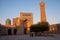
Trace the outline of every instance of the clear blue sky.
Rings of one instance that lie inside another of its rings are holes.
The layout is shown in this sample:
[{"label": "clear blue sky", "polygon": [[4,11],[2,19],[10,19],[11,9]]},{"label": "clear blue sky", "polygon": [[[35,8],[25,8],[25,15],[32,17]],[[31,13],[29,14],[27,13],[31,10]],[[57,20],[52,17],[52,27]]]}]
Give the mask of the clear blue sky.
[{"label": "clear blue sky", "polygon": [[8,18],[12,20],[12,18],[19,17],[20,17],[20,12],[32,12],[33,14],[33,20],[34,24],[39,22],[40,20],[40,6],[39,5],[41,1],[44,1],[45,3],[45,7],[47,20],[50,24],[53,24],[60,23],[60,0],[0,0],[0,22],[1,24],[5,24],[5,20]]}]

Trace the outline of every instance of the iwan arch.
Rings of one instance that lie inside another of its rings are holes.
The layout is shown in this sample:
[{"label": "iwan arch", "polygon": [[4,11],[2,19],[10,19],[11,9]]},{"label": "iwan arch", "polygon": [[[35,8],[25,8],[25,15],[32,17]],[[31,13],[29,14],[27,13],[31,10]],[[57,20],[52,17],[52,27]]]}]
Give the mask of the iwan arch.
[{"label": "iwan arch", "polygon": [[[20,21],[20,27],[21,27],[23,32],[25,33],[23,34],[27,34],[30,30],[30,26],[33,25],[33,14],[29,12],[21,12],[20,15],[21,16],[20,19],[21,23]],[[22,29],[22,27],[23,27],[23,28]]]}]

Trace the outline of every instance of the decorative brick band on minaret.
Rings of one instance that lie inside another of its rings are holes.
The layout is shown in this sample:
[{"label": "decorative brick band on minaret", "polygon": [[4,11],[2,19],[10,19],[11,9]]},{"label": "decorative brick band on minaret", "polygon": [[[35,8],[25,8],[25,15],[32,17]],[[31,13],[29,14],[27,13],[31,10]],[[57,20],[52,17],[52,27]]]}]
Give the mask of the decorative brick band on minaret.
[{"label": "decorative brick band on minaret", "polygon": [[45,3],[43,2],[40,3],[40,7],[41,17],[41,22],[46,22],[46,18],[45,7]]}]

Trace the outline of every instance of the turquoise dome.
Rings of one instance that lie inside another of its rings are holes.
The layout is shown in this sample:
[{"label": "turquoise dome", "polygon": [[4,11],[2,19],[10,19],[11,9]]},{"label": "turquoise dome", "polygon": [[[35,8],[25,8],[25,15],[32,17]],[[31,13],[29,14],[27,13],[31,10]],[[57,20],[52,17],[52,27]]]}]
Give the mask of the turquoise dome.
[{"label": "turquoise dome", "polygon": [[6,23],[11,23],[11,21],[12,20],[8,19],[7,18]]}]

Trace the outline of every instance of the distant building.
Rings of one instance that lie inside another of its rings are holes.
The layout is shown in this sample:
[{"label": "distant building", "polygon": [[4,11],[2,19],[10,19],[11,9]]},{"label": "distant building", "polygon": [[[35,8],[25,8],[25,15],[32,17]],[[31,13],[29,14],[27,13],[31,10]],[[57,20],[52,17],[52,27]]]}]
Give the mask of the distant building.
[{"label": "distant building", "polygon": [[50,25],[49,28],[50,30],[48,31],[56,31],[57,29],[56,25],[54,24],[52,25]]},{"label": "distant building", "polygon": [[56,23],[56,28],[57,28],[56,32],[60,34],[60,23],[58,23],[57,25]]}]

